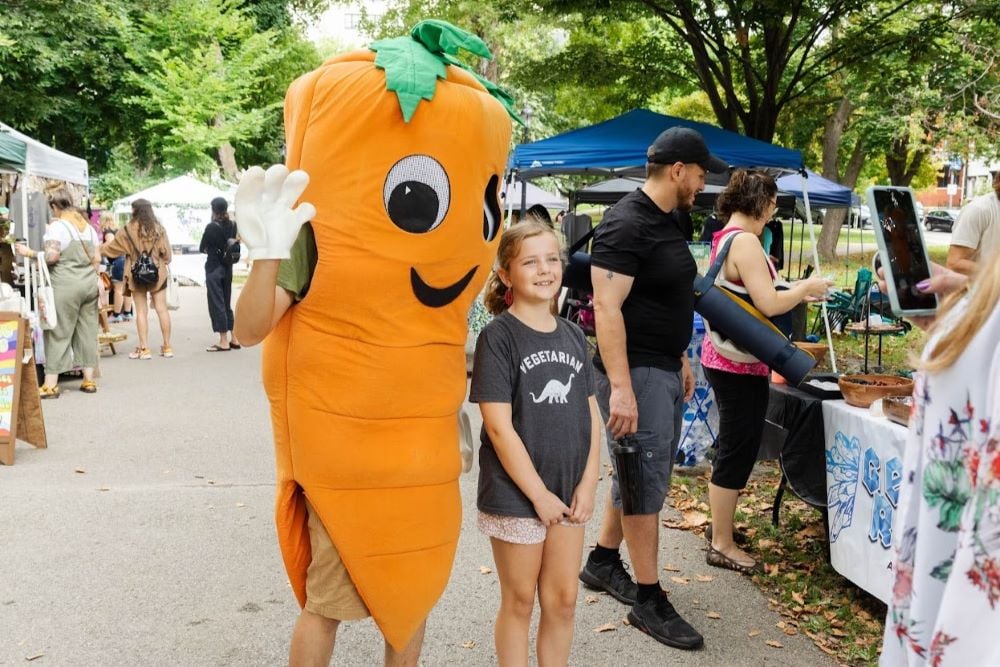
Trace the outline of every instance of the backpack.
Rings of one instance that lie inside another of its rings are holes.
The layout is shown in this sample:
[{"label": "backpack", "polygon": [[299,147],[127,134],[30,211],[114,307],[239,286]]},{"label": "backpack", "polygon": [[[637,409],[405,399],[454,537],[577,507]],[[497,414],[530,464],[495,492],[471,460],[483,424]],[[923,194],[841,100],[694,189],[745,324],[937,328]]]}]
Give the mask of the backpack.
[{"label": "backpack", "polygon": [[[233,224],[233,236],[226,237],[224,246],[219,249],[219,257],[224,264],[233,265],[239,262],[241,258],[241,246],[240,242],[236,237],[236,231],[235,224]],[[220,223],[217,223],[223,231],[224,234],[224,229]]]},{"label": "backpack", "polygon": [[221,258],[223,262],[232,265],[238,263],[241,257],[241,245],[239,240],[236,237],[226,238],[226,245],[221,251]]},{"label": "backpack", "polygon": [[150,253],[146,251],[139,251],[126,226],[125,232],[133,249],[137,254],[137,258],[133,263],[131,269],[131,275],[136,286],[144,287],[157,285],[159,278],[158,266]]}]

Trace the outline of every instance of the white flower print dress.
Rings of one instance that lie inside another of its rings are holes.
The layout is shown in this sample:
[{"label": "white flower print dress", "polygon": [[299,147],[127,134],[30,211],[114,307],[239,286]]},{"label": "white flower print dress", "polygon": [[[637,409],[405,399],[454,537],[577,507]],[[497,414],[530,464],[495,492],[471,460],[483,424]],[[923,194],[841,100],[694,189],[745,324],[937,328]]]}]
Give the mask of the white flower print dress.
[{"label": "white flower print dress", "polygon": [[[897,516],[895,581],[887,615],[881,666],[914,665],[948,666],[1000,665],[1000,309],[998,305],[952,367],[937,373],[917,373],[914,392],[914,408],[905,453],[900,512]],[[947,323],[954,323],[968,303],[968,298],[948,315]],[[927,341],[926,354],[939,337]]]}]

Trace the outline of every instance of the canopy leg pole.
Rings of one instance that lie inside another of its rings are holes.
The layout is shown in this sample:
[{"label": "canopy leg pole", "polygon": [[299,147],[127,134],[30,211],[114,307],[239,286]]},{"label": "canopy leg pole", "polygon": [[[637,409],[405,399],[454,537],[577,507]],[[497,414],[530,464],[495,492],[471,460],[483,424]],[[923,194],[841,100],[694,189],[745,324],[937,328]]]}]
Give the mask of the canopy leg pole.
[{"label": "canopy leg pole", "polygon": [[[820,265],[817,245],[811,217],[811,210],[809,204],[807,183],[804,171],[801,175],[803,198],[807,218],[806,227],[808,228],[812,245],[812,251],[814,264],[816,273],[820,275]],[[828,312],[825,300],[821,302],[821,307],[829,354],[833,373],[837,374],[837,368],[835,354],[832,342],[832,338]]]}]

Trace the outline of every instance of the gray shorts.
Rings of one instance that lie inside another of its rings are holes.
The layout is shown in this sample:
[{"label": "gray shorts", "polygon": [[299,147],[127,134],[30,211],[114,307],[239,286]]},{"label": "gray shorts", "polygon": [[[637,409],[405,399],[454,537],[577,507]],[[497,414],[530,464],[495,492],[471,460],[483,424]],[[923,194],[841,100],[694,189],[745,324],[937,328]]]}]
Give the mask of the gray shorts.
[{"label": "gray shorts", "polygon": [[[633,391],[636,397],[638,413],[638,429],[634,436],[642,450],[643,501],[641,514],[658,514],[662,508],[670,487],[672,470],[679,443],[683,418],[684,396],[681,371],[672,372],[652,367],[637,367],[630,370]],[[598,371],[595,374],[598,404],[606,425],[610,415],[610,382],[605,374]],[[612,477],[612,503],[617,508],[622,508],[617,472]],[[612,434],[608,430],[607,437],[609,455],[615,444]],[[614,455],[610,456],[614,467]]]}]

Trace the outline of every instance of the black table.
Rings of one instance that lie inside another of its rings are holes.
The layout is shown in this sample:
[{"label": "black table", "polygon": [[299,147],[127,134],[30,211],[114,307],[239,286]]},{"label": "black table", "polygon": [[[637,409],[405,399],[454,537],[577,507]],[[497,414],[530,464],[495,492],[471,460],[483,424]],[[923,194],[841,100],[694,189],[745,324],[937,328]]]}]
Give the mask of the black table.
[{"label": "black table", "polygon": [[827,500],[826,479],[825,441],[821,398],[788,385],[771,383],[762,448],[776,448],[782,476],[772,508],[772,524],[777,525],[781,501],[786,485],[802,500],[826,513]]}]

